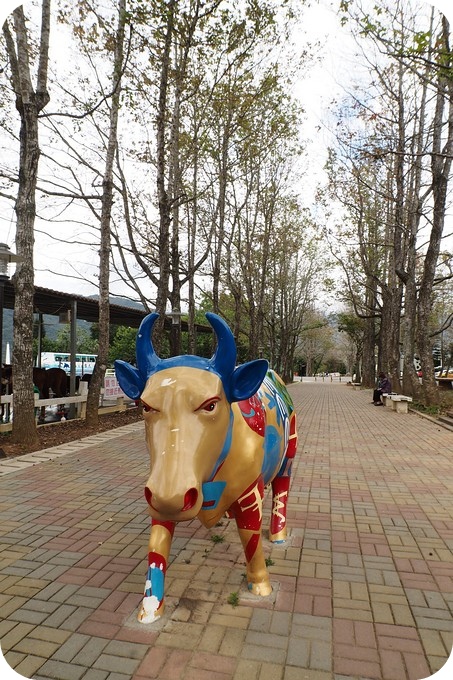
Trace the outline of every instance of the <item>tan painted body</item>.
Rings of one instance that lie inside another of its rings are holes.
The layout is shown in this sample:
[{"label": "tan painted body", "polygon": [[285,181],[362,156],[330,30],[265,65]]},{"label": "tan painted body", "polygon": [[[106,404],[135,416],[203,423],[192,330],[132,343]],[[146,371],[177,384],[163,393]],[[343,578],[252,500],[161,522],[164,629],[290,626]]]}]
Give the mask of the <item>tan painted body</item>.
[{"label": "tan painted body", "polygon": [[[288,441],[284,420],[275,405],[265,409],[261,430],[250,426],[238,403],[228,403],[219,375],[186,366],[177,366],[155,373],[148,379],[141,397],[144,408],[146,439],[150,457],[150,473],[145,490],[151,516],[155,521],[152,527],[149,544],[149,554],[164,559],[164,571],[169,558],[174,523],[198,517],[205,527],[213,527],[228,510],[235,516],[247,563],[247,577],[250,591],[261,596],[269,595],[272,589],[265,563],[261,538],[264,442],[265,428],[272,426],[283,442]],[[203,482],[225,482],[224,489],[215,508],[203,508]],[[164,610],[163,598],[156,611],[157,602],[151,597],[144,597],[138,620],[148,623],[161,616]],[[274,493],[274,511],[283,521],[281,530],[270,540],[283,540],[286,536],[286,514],[287,486],[282,493]],[[273,480],[281,466],[286,444],[268,473],[269,481]],[[274,375],[274,379],[283,390],[285,385]],[[221,456],[224,446],[228,455]]]}]

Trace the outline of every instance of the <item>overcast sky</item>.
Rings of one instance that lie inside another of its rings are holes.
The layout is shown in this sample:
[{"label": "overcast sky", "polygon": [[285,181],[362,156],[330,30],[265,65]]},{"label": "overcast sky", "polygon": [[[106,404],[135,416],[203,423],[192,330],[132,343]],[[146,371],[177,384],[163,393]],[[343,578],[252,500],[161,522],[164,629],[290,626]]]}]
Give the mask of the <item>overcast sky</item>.
[{"label": "overcast sky", "polygon": [[[305,9],[301,41],[308,35],[310,40],[319,40],[323,47],[323,62],[313,66],[300,82],[295,93],[305,109],[307,118],[303,130],[303,138],[309,140],[306,149],[310,170],[304,187],[308,195],[314,190],[323,166],[327,146],[333,141],[329,132],[327,110],[332,98],[347,89],[355,73],[352,42],[346,30],[341,28],[336,12],[340,0],[314,0],[310,8]],[[88,247],[60,243],[37,233],[35,253],[35,285],[86,295],[97,293],[95,286],[88,282],[94,279],[97,267],[96,253]],[[0,242],[6,242],[14,251],[15,224],[12,206],[6,207],[3,201],[0,225]],[[19,3],[15,0],[0,0],[0,26],[8,15]],[[434,4],[453,21],[453,9],[452,0],[435,0]],[[78,268],[85,282],[49,274],[49,270],[67,275],[73,265]],[[122,289],[112,286],[112,294],[120,294]],[[46,231],[46,223],[37,224],[38,229]],[[24,1],[25,10],[28,4]]]}]

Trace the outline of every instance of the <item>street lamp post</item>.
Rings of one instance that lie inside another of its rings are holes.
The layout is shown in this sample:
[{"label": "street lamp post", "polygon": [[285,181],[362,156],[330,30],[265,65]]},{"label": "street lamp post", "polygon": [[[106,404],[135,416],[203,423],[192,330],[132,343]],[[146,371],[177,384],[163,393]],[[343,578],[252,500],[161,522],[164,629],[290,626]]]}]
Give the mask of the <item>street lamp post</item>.
[{"label": "street lamp post", "polygon": [[[10,249],[7,244],[0,243],[0,401],[3,390],[2,374],[3,364],[3,322],[4,300],[4,291],[5,283],[9,280],[8,271],[8,265],[12,262],[18,262],[22,259],[10,251]],[[3,411],[2,413],[2,419],[3,417]]]}]

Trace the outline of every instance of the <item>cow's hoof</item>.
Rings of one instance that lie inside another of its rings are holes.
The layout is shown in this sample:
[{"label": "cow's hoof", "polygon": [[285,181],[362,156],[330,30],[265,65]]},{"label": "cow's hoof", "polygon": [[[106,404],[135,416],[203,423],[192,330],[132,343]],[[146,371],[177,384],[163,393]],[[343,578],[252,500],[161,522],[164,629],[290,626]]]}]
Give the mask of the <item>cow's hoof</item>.
[{"label": "cow's hoof", "polygon": [[286,541],[287,537],[287,530],[285,526],[284,528],[274,534],[270,533],[269,538],[270,542],[275,543],[283,543]]},{"label": "cow's hoof", "polygon": [[156,597],[151,596],[143,598],[142,605],[139,611],[137,619],[141,623],[147,624],[148,623],[153,623],[160,619],[164,611],[164,603],[158,601]]},{"label": "cow's hoof", "polygon": [[249,583],[248,586],[249,591],[254,594],[262,597],[266,597],[272,593],[272,586],[268,580],[263,582],[257,583]]}]

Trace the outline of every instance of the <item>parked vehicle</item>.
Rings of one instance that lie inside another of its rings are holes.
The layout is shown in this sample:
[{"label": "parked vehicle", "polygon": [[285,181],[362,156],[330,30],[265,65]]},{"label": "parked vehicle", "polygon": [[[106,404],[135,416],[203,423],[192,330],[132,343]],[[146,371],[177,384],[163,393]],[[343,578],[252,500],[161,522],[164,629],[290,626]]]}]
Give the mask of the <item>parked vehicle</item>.
[{"label": "parked vehicle", "polygon": [[[46,369],[53,368],[62,368],[69,376],[71,367],[71,354],[63,352],[41,352],[41,367]],[[84,375],[93,373],[97,355],[93,354],[79,353],[75,355],[76,363],[76,376],[82,377]]]}]

